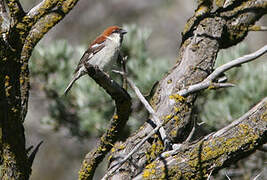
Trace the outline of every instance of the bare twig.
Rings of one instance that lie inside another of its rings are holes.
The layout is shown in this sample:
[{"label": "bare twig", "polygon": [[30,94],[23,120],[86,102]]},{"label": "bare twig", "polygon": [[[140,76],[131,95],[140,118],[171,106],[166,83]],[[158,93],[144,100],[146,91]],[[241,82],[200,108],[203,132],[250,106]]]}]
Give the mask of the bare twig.
[{"label": "bare twig", "polygon": [[115,165],[111,167],[111,171],[110,169],[109,172],[101,179],[104,180],[106,179],[111,175],[117,170],[121,167],[121,165],[127,161],[141,146],[151,137],[161,128],[163,124],[162,123],[155,128],[143,139],[139,142],[131,152]]},{"label": "bare twig", "polygon": [[254,26],[250,26],[249,29],[251,31],[267,31],[267,26],[266,26],[252,25]]},{"label": "bare twig", "polygon": [[260,176],[262,172],[261,172],[253,178],[253,180],[257,180]]},{"label": "bare twig", "polygon": [[[133,89],[140,100],[151,115],[154,121],[157,126],[143,139],[139,142],[131,152],[120,161],[116,164],[111,167],[111,170],[101,179],[106,179],[117,170],[122,166],[122,164],[126,162],[142,145],[152,136],[159,131],[162,139],[165,140],[167,139],[166,133],[164,129],[165,128],[162,128],[163,123],[161,123],[159,119],[156,115],[155,111],[153,109],[144,97],[140,91],[134,83],[128,78],[127,79],[127,80],[131,87]],[[115,69],[113,72],[123,75],[124,75],[124,73],[119,71],[115,71]]]},{"label": "bare twig", "polygon": [[[140,100],[144,105],[147,110],[148,110],[152,117],[151,119],[152,119],[154,123],[158,126],[162,126],[162,124],[160,120],[156,114],[154,110],[147,101],[141,93],[140,91],[130,79],[127,79],[127,80],[129,83],[132,89],[133,89]],[[159,130],[160,135],[162,139],[164,141],[164,145],[166,149],[168,145],[169,147],[169,142],[165,131],[163,127],[160,127]]]},{"label": "bare twig", "polygon": [[225,171],[225,176],[226,176],[228,180],[232,180],[231,179],[227,174]]},{"label": "bare twig", "polygon": [[196,128],[196,120],[194,120],[194,124],[192,129],[189,135],[185,141],[184,142],[184,143],[188,143],[192,138]]},{"label": "bare twig", "polygon": [[[241,123],[239,122],[241,122],[249,116],[254,112],[257,112],[260,106],[261,108],[262,104],[262,103],[258,103],[258,104],[251,109],[251,110],[246,113],[241,117],[237,120],[232,122],[231,124],[221,129],[215,133],[213,134],[213,138],[216,137],[222,136],[222,134],[235,127],[235,126],[239,126],[237,125]],[[263,104],[265,102],[267,102],[267,97],[266,97],[262,100]]]},{"label": "bare twig", "polygon": [[182,96],[185,96],[192,93],[209,88],[218,87],[230,87],[234,86],[233,84],[225,83],[213,83],[212,81],[216,79],[221,74],[232,68],[251,61],[261,56],[267,52],[267,45],[265,45],[265,46],[255,52],[236,59],[217,68],[205,79],[201,82],[190,86],[185,89],[179,91],[178,94]]},{"label": "bare twig", "polygon": [[44,141],[40,141],[34,149],[30,155],[28,159],[29,167],[31,167],[37,153],[39,149],[43,142]]},{"label": "bare twig", "polygon": [[[139,99],[143,104],[148,111],[151,115],[152,117],[152,121],[158,126],[162,125],[161,124],[161,122],[157,116],[154,110],[142,94],[136,85],[128,78],[127,79],[127,80],[132,89],[134,90],[136,94]],[[165,132],[164,128],[160,128],[159,131],[162,139],[164,142],[167,138],[166,132]],[[123,77],[124,73],[122,72],[116,71],[112,71],[114,72],[122,75]]]},{"label": "bare twig", "polygon": [[210,180],[211,176],[213,172],[213,170],[211,170],[207,179],[208,180]]}]

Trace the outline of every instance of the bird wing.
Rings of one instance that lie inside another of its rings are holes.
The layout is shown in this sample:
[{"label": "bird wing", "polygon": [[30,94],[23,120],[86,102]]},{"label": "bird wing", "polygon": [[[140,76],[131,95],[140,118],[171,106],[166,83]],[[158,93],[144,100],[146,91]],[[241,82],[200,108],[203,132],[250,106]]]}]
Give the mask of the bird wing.
[{"label": "bird wing", "polygon": [[78,71],[84,63],[85,62],[91,59],[93,56],[94,55],[99,52],[99,51],[105,47],[104,43],[106,39],[102,38],[103,37],[98,37],[89,47],[85,52],[81,58],[77,67],[74,73],[78,72]]}]

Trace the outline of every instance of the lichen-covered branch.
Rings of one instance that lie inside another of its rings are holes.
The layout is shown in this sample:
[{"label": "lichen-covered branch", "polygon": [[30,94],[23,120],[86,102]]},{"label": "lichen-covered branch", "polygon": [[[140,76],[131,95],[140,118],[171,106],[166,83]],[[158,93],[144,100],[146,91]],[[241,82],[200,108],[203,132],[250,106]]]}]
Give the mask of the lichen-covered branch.
[{"label": "lichen-covered branch", "polygon": [[131,112],[131,98],[127,92],[122,88],[113,80],[109,78],[109,76],[97,68],[92,67],[89,63],[86,66],[89,76],[95,80],[100,86],[106,90],[106,91],[112,98],[115,101],[116,109],[115,113],[111,120],[109,127],[104,135],[100,139],[96,147],[87,154],[82,164],[82,166],[79,172],[79,180],[85,180],[92,179],[96,168],[103,159],[108,152],[110,151],[114,144],[117,140],[120,134],[122,129],[126,123],[128,119]]},{"label": "lichen-covered branch", "polygon": [[[19,179],[23,180],[29,179],[31,171],[31,164],[34,158],[34,155],[29,158],[25,147],[25,142],[23,122],[26,116],[30,85],[29,82],[29,75],[28,62],[34,47],[42,37],[74,7],[78,0],[46,0],[42,2],[28,14],[24,12],[19,0],[5,0],[6,4],[1,0],[0,6],[1,16],[0,20],[1,26],[0,51],[0,117],[1,121],[0,128],[0,135],[1,161],[2,165],[1,174],[1,179]],[[9,11],[6,11],[5,6],[6,5]]]},{"label": "lichen-covered branch", "polygon": [[245,157],[252,153],[262,145],[267,142],[267,97],[262,100],[262,101],[243,116],[228,126],[219,131],[213,135],[209,135],[201,140],[185,148],[170,155],[165,151],[165,157],[161,157],[145,167],[144,171],[134,179],[136,180],[143,179],[173,179],[171,178],[180,179],[203,179],[209,176],[210,172],[215,173],[219,170],[239,160],[243,157]]},{"label": "lichen-covered branch", "polygon": [[[37,22],[31,27],[30,23],[25,23],[26,15],[22,22],[17,25],[22,28],[21,31],[27,35],[24,41],[21,53],[21,62],[22,62],[20,82],[21,82],[22,105],[23,106],[22,115],[24,117],[26,116],[28,104],[29,90],[30,87],[29,78],[28,61],[35,46],[44,35],[61,20],[65,17],[65,16],[76,4],[79,0],[67,0],[63,2],[61,1],[45,1],[44,4],[37,5],[36,9],[32,11],[33,12],[29,15],[33,15],[33,19]],[[56,4],[58,5],[56,9],[50,12],[49,10],[56,6],[54,5]],[[26,33],[25,32],[29,27],[30,25],[31,29]]]},{"label": "lichen-covered branch", "polygon": [[53,0],[44,0],[42,1],[37,5],[30,10],[25,17],[26,18],[28,18],[32,20],[34,24],[37,20],[38,20],[45,14],[49,13],[56,5],[62,2],[63,1]]},{"label": "lichen-covered branch", "polygon": [[[189,19],[184,29],[183,38],[178,57],[177,62],[169,72],[159,83],[156,91],[150,103],[156,114],[164,124],[164,128],[169,139],[174,143],[182,143],[187,137],[191,131],[193,124],[191,118],[191,114],[197,94],[189,94],[186,98],[177,94],[179,91],[202,81],[212,73],[217,55],[218,51],[223,48],[227,48],[240,42],[246,37],[250,26],[254,25],[258,19],[267,13],[267,2],[259,0],[242,1],[234,2],[226,8],[220,7],[214,12],[209,11],[210,4],[204,4],[209,1],[199,1],[199,7],[202,5],[207,7],[207,10],[200,14],[200,7],[193,17]],[[142,168],[157,158],[164,150],[162,141],[156,135],[145,143],[133,157],[130,162],[124,164],[110,179],[127,179],[134,176],[143,169]],[[148,120],[143,126],[123,143],[123,146],[128,148],[118,149],[111,154],[115,157],[129,153],[153,128]],[[116,164],[119,160],[113,158],[111,164]]]},{"label": "lichen-covered branch", "polygon": [[[6,0],[6,3],[9,9],[9,12],[12,19],[13,17],[13,21],[15,22],[19,20],[19,18],[21,18],[25,13],[21,5],[19,0]],[[3,1],[5,0],[0,0]]]}]

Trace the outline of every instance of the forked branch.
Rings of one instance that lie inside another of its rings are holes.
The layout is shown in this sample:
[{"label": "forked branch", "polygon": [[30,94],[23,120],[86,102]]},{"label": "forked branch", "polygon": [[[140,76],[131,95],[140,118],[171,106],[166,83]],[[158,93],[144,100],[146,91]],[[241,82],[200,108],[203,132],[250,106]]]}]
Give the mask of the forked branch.
[{"label": "forked branch", "polygon": [[81,180],[92,179],[96,168],[98,164],[102,161],[105,156],[111,149],[118,138],[121,131],[128,119],[131,111],[131,98],[128,93],[105,73],[99,69],[94,67],[89,64],[85,64],[88,71],[88,75],[96,81],[112,98],[115,102],[116,106],[116,110],[114,115],[111,120],[109,127],[104,135],[100,139],[97,145],[97,147],[92,150],[86,156],[82,164],[82,166],[79,172],[79,179]]},{"label": "forked branch", "polygon": [[217,68],[205,79],[201,82],[190,86],[178,92],[178,94],[182,96],[186,96],[189,94],[190,94],[209,88],[216,88],[216,86],[221,87],[230,87],[234,85],[227,83],[214,83],[213,81],[217,78],[223,73],[235,67],[254,60],[261,56],[267,52],[267,45],[265,45],[265,46],[255,52],[236,59]]}]

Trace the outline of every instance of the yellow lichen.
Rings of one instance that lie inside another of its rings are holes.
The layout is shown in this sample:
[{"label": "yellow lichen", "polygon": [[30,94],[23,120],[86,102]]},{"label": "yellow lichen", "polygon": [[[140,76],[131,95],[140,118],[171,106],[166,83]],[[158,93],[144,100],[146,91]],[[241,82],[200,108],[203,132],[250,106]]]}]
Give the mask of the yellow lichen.
[{"label": "yellow lichen", "polygon": [[150,171],[147,169],[145,169],[143,173],[143,178],[148,178],[150,175]]},{"label": "yellow lichen", "polygon": [[171,119],[172,117],[172,115],[168,115],[164,118],[167,120]]},{"label": "yellow lichen", "polygon": [[172,130],[170,133],[172,137],[176,137],[177,133],[177,131],[176,130]]},{"label": "yellow lichen", "polygon": [[16,113],[18,110],[17,108],[13,107],[11,109],[12,112]]},{"label": "yellow lichen", "polygon": [[175,106],[174,105],[174,110],[175,112],[179,112],[180,110],[180,108]]},{"label": "yellow lichen", "polygon": [[149,163],[151,164],[147,165],[143,173],[143,178],[148,178],[153,174],[155,174],[156,170],[155,169],[156,165],[153,163]]},{"label": "yellow lichen", "polygon": [[121,150],[125,148],[125,146],[126,145],[122,144],[117,148]]},{"label": "yellow lichen", "polygon": [[117,120],[118,119],[118,115],[114,115],[113,118],[113,119]]},{"label": "yellow lichen", "polygon": [[211,90],[216,88],[214,85],[210,84],[208,88],[208,90]]},{"label": "yellow lichen", "polygon": [[262,114],[260,118],[264,121],[267,121],[267,111],[264,111],[266,112]]},{"label": "yellow lichen", "polygon": [[10,78],[7,74],[5,77],[5,87],[9,86],[9,82]]},{"label": "yellow lichen", "polygon": [[108,158],[108,162],[109,161],[111,160],[113,156],[111,154]]},{"label": "yellow lichen", "polygon": [[17,29],[24,29],[25,28],[25,24],[22,23],[18,23],[16,26]]},{"label": "yellow lichen", "polygon": [[11,86],[10,85],[10,81],[9,83],[10,79],[10,78],[7,74],[5,77],[5,85],[4,83],[5,87],[5,92],[7,97],[10,96],[10,89],[13,87]]},{"label": "yellow lichen", "polygon": [[173,99],[177,102],[182,102],[186,100],[186,98],[178,94],[174,94],[169,96],[170,99]]},{"label": "yellow lichen", "polygon": [[174,116],[173,118],[175,121],[179,121],[179,117],[178,116]]},{"label": "yellow lichen", "polygon": [[23,84],[24,82],[24,80],[21,76],[20,78],[20,84]]},{"label": "yellow lichen", "polygon": [[202,15],[210,11],[210,8],[207,6],[203,6],[203,5],[199,7],[196,12],[195,15],[198,16]]}]

